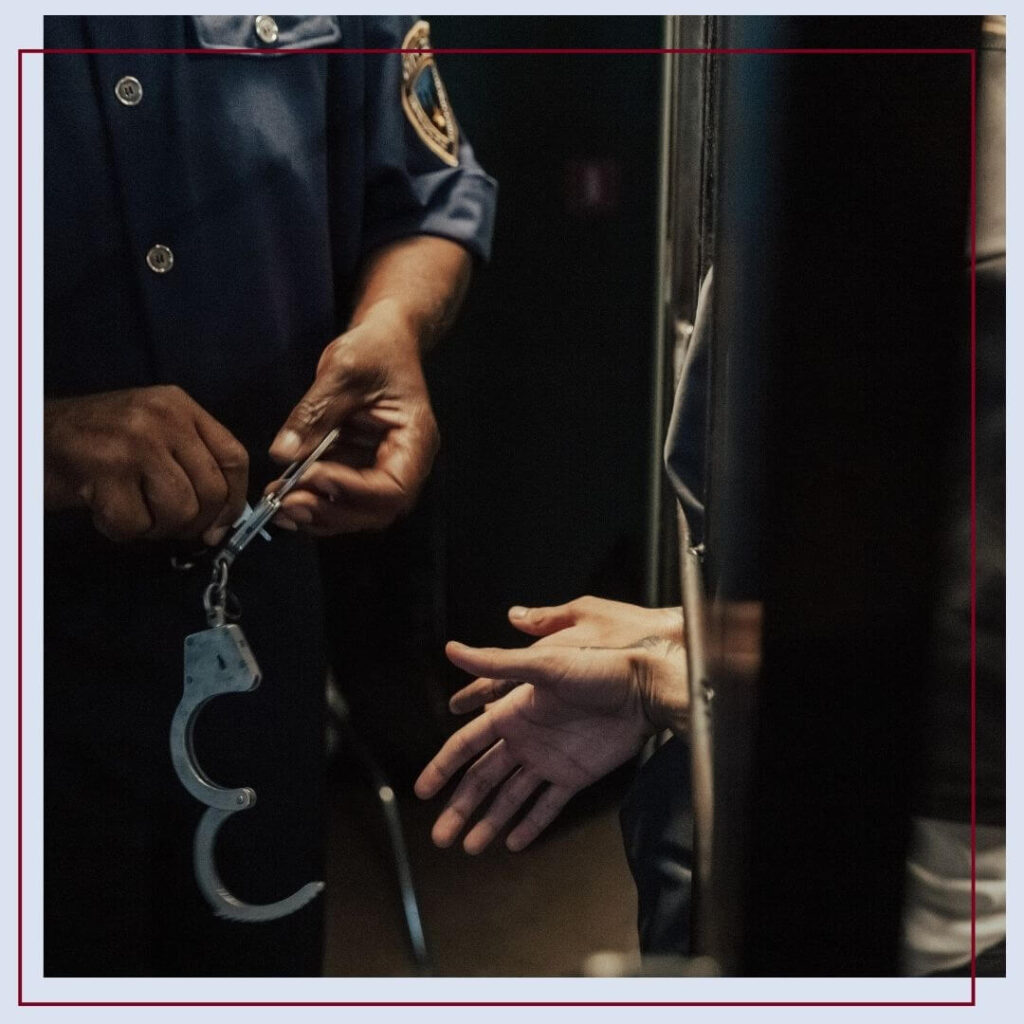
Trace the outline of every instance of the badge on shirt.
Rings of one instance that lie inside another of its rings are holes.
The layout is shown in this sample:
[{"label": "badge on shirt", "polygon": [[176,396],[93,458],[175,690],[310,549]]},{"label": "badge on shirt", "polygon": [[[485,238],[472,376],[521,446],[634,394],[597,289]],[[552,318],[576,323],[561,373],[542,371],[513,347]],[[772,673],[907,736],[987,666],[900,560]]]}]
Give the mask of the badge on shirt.
[{"label": "badge on shirt", "polygon": [[[408,119],[425,145],[446,163],[452,166],[458,166],[458,129],[447,94],[431,53],[402,53],[402,105]],[[418,21],[409,31],[402,44],[402,50],[426,50],[430,48],[429,25],[426,21]]]}]

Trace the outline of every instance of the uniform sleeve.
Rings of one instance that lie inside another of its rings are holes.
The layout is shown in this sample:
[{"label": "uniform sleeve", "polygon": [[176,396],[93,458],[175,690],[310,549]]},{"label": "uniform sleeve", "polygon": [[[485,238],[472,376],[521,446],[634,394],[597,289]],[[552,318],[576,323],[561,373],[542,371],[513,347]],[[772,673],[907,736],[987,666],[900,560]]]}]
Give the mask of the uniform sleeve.
[{"label": "uniform sleeve", "polygon": [[[460,243],[478,258],[489,259],[495,212],[497,183],[483,171],[454,116],[432,57],[417,54],[405,62],[401,53],[367,59],[366,104],[366,178],[363,249],[367,252],[395,239],[417,234],[439,235]],[[407,17],[365,18],[364,37],[367,48],[421,47],[425,38],[425,23]]]}]

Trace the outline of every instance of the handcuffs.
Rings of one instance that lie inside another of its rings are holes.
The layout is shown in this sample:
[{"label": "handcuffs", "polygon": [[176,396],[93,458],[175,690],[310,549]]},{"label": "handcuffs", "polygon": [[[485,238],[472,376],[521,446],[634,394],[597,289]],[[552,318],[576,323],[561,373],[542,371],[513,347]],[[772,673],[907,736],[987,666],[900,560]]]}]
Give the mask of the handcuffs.
[{"label": "handcuffs", "polygon": [[214,855],[215,840],[220,827],[229,816],[254,806],[257,794],[251,787],[224,788],[211,781],[198,762],[194,745],[195,722],[202,708],[213,698],[222,694],[249,692],[260,686],[261,671],[239,624],[227,621],[230,616],[228,582],[229,571],[236,558],[258,534],[270,539],[264,528],[279,510],[283,499],[298,483],[304,474],[332,445],[340,432],[332,430],[304,461],[292,463],[283,474],[279,488],[267,495],[234,524],[234,531],[214,555],[211,577],[202,597],[208,628],[184,638],[184,689],[170,726],[170,754],[176,773],[184,788],[207,807],[195,832],[193,851],[194,869],[198,887],[217,915],[230,920],[250,922],[274,920],[297,911],[316,897],[326,887],[322,881],[308,883],[288,897],[269,904],[248,904],[236,898],[225,886],[216,869]]}]

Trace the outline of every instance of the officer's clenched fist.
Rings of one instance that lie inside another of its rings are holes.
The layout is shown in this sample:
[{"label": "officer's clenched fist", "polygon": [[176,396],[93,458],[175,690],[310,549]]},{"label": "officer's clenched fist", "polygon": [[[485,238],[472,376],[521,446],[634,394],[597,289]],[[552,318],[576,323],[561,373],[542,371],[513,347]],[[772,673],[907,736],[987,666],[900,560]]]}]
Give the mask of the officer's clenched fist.
[{"label": "officer's clenched fist", "polygon": [[46,401],[44,414],[45,502],[47,510],[83,507],[90,509],[97,529],[112,540],[176,538],[185,539],[202,535],[208,543],[216,542],[244,507],[248,472],[248,454],[234,436],[177,386],[156,386]]}]

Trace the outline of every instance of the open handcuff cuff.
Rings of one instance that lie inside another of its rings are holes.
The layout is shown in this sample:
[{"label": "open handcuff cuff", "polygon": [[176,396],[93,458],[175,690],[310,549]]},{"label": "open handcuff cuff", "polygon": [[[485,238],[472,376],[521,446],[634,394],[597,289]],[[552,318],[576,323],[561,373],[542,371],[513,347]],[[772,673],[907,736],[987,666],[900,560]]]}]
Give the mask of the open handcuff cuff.
[{"label": "open handcuff cuff", "polygon": [[304,461],[292,463],[284,473],[278,487],[245,513],[234,525],[233,533],[213,555],[211,578],[202,596],[208,629],[187,636],[184,642],[184,690],[170,727],[170,753],[175,770],[184,788],[207,807],[194,836],[194,869],[199,888],[218,916],[237,921],[269,921],[291,914],[313,900],[325,887],[323,882],[310,882],[286,898],[267,904],[248,904],[234,897],[221,880],[215,866],[214,845],[219,828],[230,815],[254,806],[257,794],[251,787],[225,788],[214,783],[199,766],[194,745],[194,726],[200,710],[213,698],[223,694],[249,692],[260,686],[261,671],[239,624],[227,620],[239,618],[239,610],[231,608],[232,600],[228,587],[229,570],[240,553],[258,535],[270,539],[264,528],[280,509],[282,500],[338,437],[338,430],[332,430]]}]

